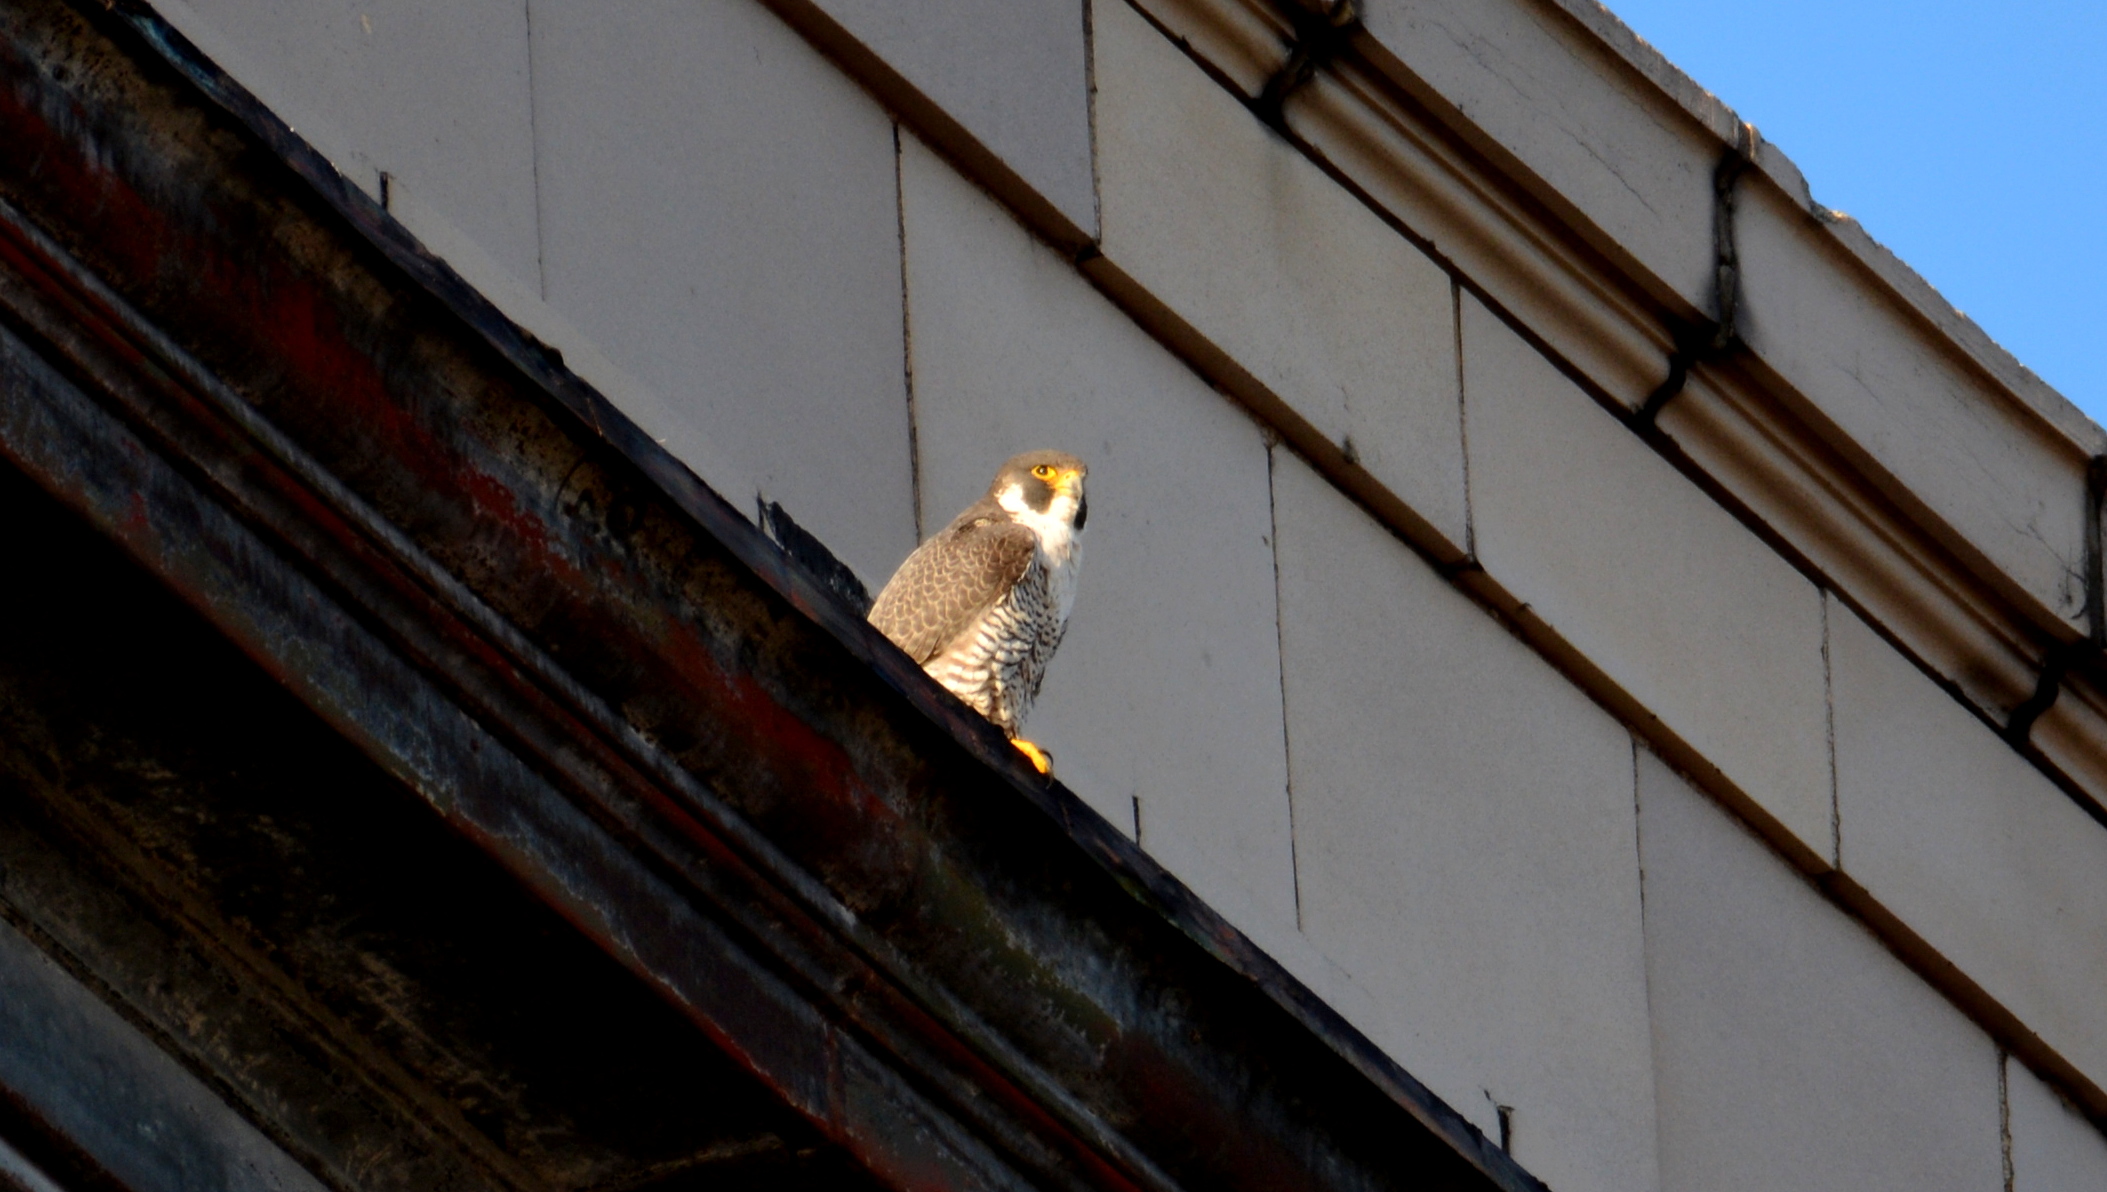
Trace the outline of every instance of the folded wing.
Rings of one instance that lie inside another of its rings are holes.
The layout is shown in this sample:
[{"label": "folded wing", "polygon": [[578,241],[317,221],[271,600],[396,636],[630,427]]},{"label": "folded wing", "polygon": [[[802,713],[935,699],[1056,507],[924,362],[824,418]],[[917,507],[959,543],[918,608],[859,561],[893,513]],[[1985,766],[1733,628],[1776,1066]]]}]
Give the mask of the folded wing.
[{"label": "folded wing", "polygon": [[974,627],[1014,588],[1030,567],[1038,545],[1031,529],[1007,520],[998,509],[988,513],[977,508],[966,513],[911,554],[874,602],[868,620],[919,664],[925,664],[966,631]]}]

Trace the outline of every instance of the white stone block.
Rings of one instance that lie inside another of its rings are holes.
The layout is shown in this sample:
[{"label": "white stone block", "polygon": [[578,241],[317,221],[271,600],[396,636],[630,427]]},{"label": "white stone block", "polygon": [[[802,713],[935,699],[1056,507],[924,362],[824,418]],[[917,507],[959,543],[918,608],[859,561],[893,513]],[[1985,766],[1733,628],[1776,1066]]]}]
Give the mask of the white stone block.
[{"label": "white stone block", "polygon": [[1858,1192],[1995,1192],[2002,1187],[1997,1050],[1985,1035],[1738,823],[1653,757],[1641,752],[1639,778],[1647,958],[1659,1111],[1661,1186],[1722,1192],[1830,1189]]},{"label": "white stone block", "polygon": [[[641,430],[662,444],[684,435],[689,419],[668,405],[665,399],[607,358],[598,345],[542,300],[537,287],[530,288],[423,199],[421,194],[398,179],[390,188],[388,211],[427,250],[437,256],[511,320],[562,355],[564,366],[595,389]],[[682,462],[697,475],[734,493],[746,490],[747,470],[718,453],[718,443],[689,435],[683,438]]]},{"label": "white stone block", "polygon": [[893,128],[876,104],[786,26],[750,0],[650,1],[611,7],[582,0],[536,0],[533,39],[547,300],[682,419],[665,438],[675,456],[731,459],[741,476],[704,475],[735,504],[751,509],[756,493],[778,502],[873,586],[914,543]]},{"label": "white stone block", "polygon": [[211,30],[202,48],[228,47],[225,69],[361,186],[378,197],[380,172],[401,178],[521,281],[538,289],[539,275],[527,5],[520,0],[462,0],[440,4],[395,0],[189,0],[186,4],[178,1],[163,6],[178,27],[201,22]]},{"label": "white stone block", "polygon": [[1580,227],[1616,255],[1628,255],[1687,303],[1707,315],[1713,311],[1713,173],[1725,147],[1721,140],[1555,5],[1524,0],[1363,0],[1364,24],[1377,42],[1466,121],[1469,135],[1514,158],[1554,208],[1575,212]]},{"label": "white stone block", "polygon": [[1302,920],[1305,935],[1369,994],[1377,1016],[1356,1024],[1438,1094],[1498,1139],[1497,1105],[1512,1106],[1513,1152],[1525,1166],[1563,1192],[1657,1188],[1631,745],[1625,730],[1300,460],[1281,449],[1274,465],[1283,657]]},{"label": "white stone block", "polygon": [[956,121],[1085,233],[1094,235],[1097,228],[1084,0],[816,0],[817,6]]},{"label": "white stone block", "polygon": [[1122,1],[1094,6],[1099,180],[1105,255],[1330,440],[1345,444],[1370,475],[1456,544],[1465,541],[1453,289],[1450,279],[1420,251],[1273,133]]},{"label": "white stone block", "polygon": [[2107,830],[1842,606],[1832,605],[1830,616],[1836,727],[1838,817],[1842,868],[1913,931],[2094,1081],[2107,1084],[2107,884]]},{"label": "white stone block", "polygon": [[2022,1065],[2006,1057],[2007,1103],[2011,1153],[2011,1192],[2095,1192],[2107,1187],[2107,1138],[2089,1122],[2071,1104]]},{"label": "white stone block", "polygon": [[2084,451],[2023,403],[2005,394],[1956,350],[1895,301],[1879,298],[1851,280],[1855,265],[1818,219],[1774,186],[1751,182],[1737,206],[1737,234],[1742,276],[1741,332],[1756,353],[1907,492],[1904,499],[1942,519],[1968,550],[1977,551],[2050,612],[2077,621],[2083,612]]},{"label": "white stone block", "polygon": [[1463,299],[1464,366],[1473,530],[1478,556],[1489,574],[1818,854],[1830,857],[1832,809],[1820,591],[1561,374],[1475,299]]},{"label": "white stone block", "polygon": [[903,143],[902,176],[924,531],[932,534],[981,495],[1001,461],[1018,451],[1046,447],[1072,450],[1091,466],[1085,558],[1074,617],[1026,733],[1051,749],[1061,778],[1115,824],[1131,826],[1138,803],[1141,844],[1211,904],[1260,941],[1294,930],[1293,883],[1282,722],[1266,451],[1257,426],[1138,328],[985,195],[909,136]]}]

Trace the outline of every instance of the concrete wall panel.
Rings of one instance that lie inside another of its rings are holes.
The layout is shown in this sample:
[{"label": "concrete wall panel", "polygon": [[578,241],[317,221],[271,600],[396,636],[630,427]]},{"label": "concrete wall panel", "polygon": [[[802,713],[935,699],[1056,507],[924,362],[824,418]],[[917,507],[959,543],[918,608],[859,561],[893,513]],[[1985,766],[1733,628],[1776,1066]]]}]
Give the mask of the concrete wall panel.
[{"label": "concrete wall panel", "polygon": [[2107,1137],[2080,1115],[2070,1103],[2017,1062],[2006,1057],[2007,1099],[2011,1154],[2011,1192],[2077,1192],[2107,1188]]},{"label": "concrete wall panel", "polygon": [[1836,708],[1837,798],[1843,868],[1887,908],[2095,1081],[2107,1082],[2107,865],[2107,830],[1848,611],[1834,605],[1830,615]]},{"label": "concrete wall panel", "polygon": [[1428,258],[1268,129],[1123,2],[1102,0],[1095,7],[1097,118],[1104,252],[1111,259],[1334,442],[1350,441],[1360,465],[1453,542],[1464,542],[1464,521],[1453,298],[1450,280]]},{"label": "concrete wall panel", "polygon": [[1498,1139],[1497,1105],[1511,1106],[1515,1157],[1562,1192],[1657,1188],[1630,740],[1620,726],[1292,454],[1279,450],[1275,469],[1283,654],[1302,919],[1306,936],[1371,994],[1378,1017],[1362,1026],[1403,1065]]},{"label": "concrete wall panel", "polygon": [[1822,856],[1831,853],[1831,791],[1820,594],[1814,586],[1564,377],[1478,302],[1464,298],[1463,332],[1473,528],[1478,555],[1489,573]]},{"label": "concrete wall panel", "polygon": [[[397,175],[525,284],[539,286],[530,76],[528,0],[457,0],[441,4],[394,0],[190,0],[187,6],[214,35],[203,39],[206,52],[227,57],[224,67],[370,193],[379,194],[378,173]],[[179,1],[162,6],[178,19],[186,5]]]},{"label": "concrete wall panel", "polygon": [[581,0],[535,0],[533,37],[547,301],[683,419],[668,429],[667,445],[677,456],[717,455],[742,471],[737,477],[706,475],[732,502],[751,509],[756,491],[778,502],[873,585],[914,545],[893,129],[884,112],[805,42],[751,0],[691,4],[660,0],[610,7]]},{"label": "concrete wall panel", "polygon": [[1747,831],[1656,759],[1642,752],[1639,775],[1647,959],[1660,1118],[1660,1162],[1663,1187],[1721,1192],[1832,1189],[1860,1192],[1995,1192],[2002,1187],[1997,1052],[1989,1039]]},{"label": "concrete wall panel", "polygon": [[1031,237],[984,194],[909,137],[903,144],[902,171],[924,530],[931,534],[982,494],[1000,461],[1020,450],[1056,446],[1083,456],[1091,468],[1085,563],[1074,617],[1026,734],[1053,750],[1061,777],[1112,822],[1131,825],[1138,801],[1142,844],[1209,901],[1258,939],[1294,929],[1294,913],[1266,454],[1257,426],[1117,311],[1059,256]]},{"label": "concrete wall panel", "polygon": [[817,5],[952,117],[1087,234],[1097,228],[1084,0],[816,0]]}]

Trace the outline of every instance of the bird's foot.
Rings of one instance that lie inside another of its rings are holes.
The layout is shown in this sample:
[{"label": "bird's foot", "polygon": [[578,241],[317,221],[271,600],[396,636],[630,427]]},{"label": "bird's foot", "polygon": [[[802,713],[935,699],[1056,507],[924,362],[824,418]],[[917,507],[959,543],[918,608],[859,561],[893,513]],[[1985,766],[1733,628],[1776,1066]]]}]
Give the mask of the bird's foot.
[{"label": "bird's foot", "polygon": [[1021,738],[1013,738],[1010,743],[1026,756],[1039,774],[1050,777],[1052,767],[1051,754],[1029,741]]}]

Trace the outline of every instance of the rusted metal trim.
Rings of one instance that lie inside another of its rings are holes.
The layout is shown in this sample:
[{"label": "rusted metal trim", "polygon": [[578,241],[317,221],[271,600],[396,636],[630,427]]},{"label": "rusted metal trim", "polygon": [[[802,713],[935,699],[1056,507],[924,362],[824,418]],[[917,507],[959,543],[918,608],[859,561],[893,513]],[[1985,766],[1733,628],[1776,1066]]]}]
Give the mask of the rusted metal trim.
[{"label": "rusted metal trim", "polygon": [[1026,1188],[1031,1186],[873,1054],[862,1040],[814,1011],[810,998],[585,815],[539,773],[311,579],[284,565],[271,544],[209,498],[12,335],[0,331],[0,453],[85,515],[213,620],[274,675],[561,911],[692,1016],[717,1042],[886,1178],[903,1187]]}]

